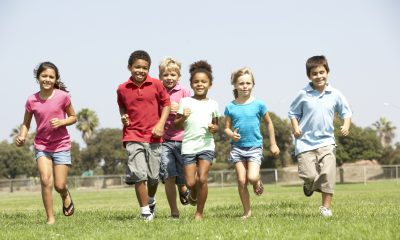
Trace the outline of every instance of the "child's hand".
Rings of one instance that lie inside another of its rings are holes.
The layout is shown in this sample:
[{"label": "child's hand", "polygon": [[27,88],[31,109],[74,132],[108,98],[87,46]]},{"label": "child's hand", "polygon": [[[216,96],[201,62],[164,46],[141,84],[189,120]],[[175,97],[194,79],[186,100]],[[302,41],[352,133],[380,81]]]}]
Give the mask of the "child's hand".
[{"label": "child's hand", "polygon": [[340,126],[340,131],[342,136],[347,136],[349,133],[349,129],[348,128],[344,126]]},{"label": "child's hand", "polygon": [[176,102],[171,102],[171,107],[170,105],[171,109],[170,111],[173,112],[177,112],[179,107],[179,104]]},{"label": "child's hand", "polygon": [[64,125],[63,121],[57,118],[54,118],[50,120],[51,127],[54,129]]},{"label": "child's hand", "polygon": [[218,128],[215,124],[210,123],[209,125],[208,123],[208,128],[209,132],[213,134],[217,132]]},{"label": "child's hand", "polygon": [[272,144],[270,147],[270,153],[272,156],[276,156],[279,155],[280,151],[278,146],[276,145],[278,144]]},{"label": "child's hand", "polygon": [[164,132],[164,127],[159,124],[155,124],[157,125],[153,128],[152,133],[153,137],[156,138],[161,138],[163,136]]},{"label": "child's hand", "polygon": [[240,140],[241,136],[238,132],[239,130],[239,128],[235,128],[237,129],[234,129],[233,134],[233,136],[231,137],[234,142],[236,142]]},{"label": "child's hand", "polygon": [[17,136],[15,140],[15,142],[16,146],[20,147],[20,146],[24,145],[25,141],[25,138],[21,137],[22,136]]},{"label": "child's hand", "polygon": [[293,130],[293,134],[296,139],[300,137],[302,133],[301,129],[299,128]]},{"label": "child's hand", "polygon": [[186,119],[190,116],[191,112],[191,109],[189,108],[185,108],[182,115],[183,115],[184,119]]},{"label": "child's hand", "polygon": [[123,114],[121,117],[121,121],[123,125],[124,126],[126,127],[130,125],[129,118],[128,114]]}]

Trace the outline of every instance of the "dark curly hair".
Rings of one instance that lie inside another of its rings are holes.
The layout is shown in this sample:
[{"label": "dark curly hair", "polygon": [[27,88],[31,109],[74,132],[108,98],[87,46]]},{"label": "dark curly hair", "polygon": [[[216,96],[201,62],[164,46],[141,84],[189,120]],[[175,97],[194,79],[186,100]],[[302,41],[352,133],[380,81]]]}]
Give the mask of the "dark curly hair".
[{"label": "dark curly hair", "polygon": [[131,66],[134,62],[134,61],[139,59],[147,61],[149,64],[149,68],[151,64],[151,59],[149,54],[146,51],[142,50],[138,50],[131,53],[131,54],[128,61],[128,66]]},{"label": "dark curly hair", "polygon": [[191,76],[190,77],[190,82],[192,82],[192,80],[195,74],[198,73],[205,73],[208,77],[210,80],[211,85],[213,81],[212,70],[212,68],[210,64],[206,61],[204,60],[199,60],[201,61],[197,61],[191,64],[190,67],[189,71]]},{"label": "dark curly hair", "polygon": [[34,76],[38,81],[39,79],[39,77],[42,72],[47,69],[52,69],[55,71],[56,77],[56,81],[54,85],[54,88],[59,89],[68,93],[66,85],[62,82],[60,76],[59,71],[56,65],[51,62],[46,61],[48,62],[43,62],[38,65],[34,70]]}]

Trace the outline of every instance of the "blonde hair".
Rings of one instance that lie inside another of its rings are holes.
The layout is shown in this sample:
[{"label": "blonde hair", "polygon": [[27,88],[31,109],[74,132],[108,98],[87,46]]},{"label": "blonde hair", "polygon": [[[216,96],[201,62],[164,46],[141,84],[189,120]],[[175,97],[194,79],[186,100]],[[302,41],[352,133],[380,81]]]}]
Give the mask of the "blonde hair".
[{"label": "blonde hair", "polygon": [[177,73],[180,78],[181,74],[181,63],[177,60],[171,57],[167,57],[163,59],[159,66],[159,77],[161,78],[163,73],[166,71],[173,71]]},{"label": "blonde hair", "polygon": [[[250,69],[251,68],[245,67],[243,67],[233,72],[231,76],[231,84],[234,86],[236,83],[239,77],[243,76],[244,75],[250,75],[250,76],[252,80],[254,86],[255,84],[255,80],[253,74]],[[233,92],[235,99],[238,98],[238,93],[236,89],[234,89]]]}]

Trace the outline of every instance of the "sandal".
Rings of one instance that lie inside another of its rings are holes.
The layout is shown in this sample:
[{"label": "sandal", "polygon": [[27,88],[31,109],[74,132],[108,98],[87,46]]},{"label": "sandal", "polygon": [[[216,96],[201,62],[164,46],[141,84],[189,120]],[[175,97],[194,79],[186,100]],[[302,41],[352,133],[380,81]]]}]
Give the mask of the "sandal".
[{"label": "sandal", "polygon": [[189,204],[189,200],[188,197],[190,194],[190,190],[188,189],[184,192],[179,192],[179,198],[182,205],[187,205]]},{"label": "sandal", "polygon": [[253,185],[253,189],[255,194],[258,196],[262,195],[264,190],[263,184],[261,179],[260,178],[258,188],[257,185]]},{"label": "sandal", "polygon": [[74,214],[74,204],[70,193],[68,189],[67,192],[68,190],[68,196],[70,197],[71,201],[70,205],[67,207],[66,208],[63,204],[63,214],[66,216],[70,216]]}]

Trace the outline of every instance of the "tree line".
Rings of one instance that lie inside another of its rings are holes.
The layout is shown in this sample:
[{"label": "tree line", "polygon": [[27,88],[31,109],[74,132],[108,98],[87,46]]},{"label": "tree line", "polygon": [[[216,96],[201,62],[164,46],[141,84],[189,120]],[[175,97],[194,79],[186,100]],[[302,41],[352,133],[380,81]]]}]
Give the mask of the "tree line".
[{"label": "tree line", "polygon": [[[73,163],[69,174],[77,176],[86,175],[93,175],[124,174],[127,156],[121,142],[121,136],[122,132],[120,128],[98,128],[99,120],[95,112],[85,107],[78,112],[76,127],[81,133],[86,146],[82,148],[77,142],[72,141],[71,151]],[[387,119],[383,117],[369,127],[363,128],[352,124],[349,136],[345,137],[340,136],[338,128],[342,122],[336,117],[334,122],[337,146],[337,161],[339,166],[344,163],[350,163],[359,160],[376,160],[381,164],[400,164],[400,143],[392,144],[396,127]],[[13,142],[0,141],[0,178],[14,179],[19,176],[37,176],[37,172],[34,157],[33,140],[36,133],[30,133],[26,144],[22,147],[17,148]],[[279,168],[296,164],[296,160],[293,155],[293,138],[291,132],[290,124],[288,119],[281,119],[275,113],[269,112],[275,128],[276,141],[281,151],[280,155],[275,158],[268,155],[269,141],[265,124],[261,124],[261,132],[264,138],[264,159],[261,168]],[[220,130],[215,134],[216,152],[216,160],[211,169],[216,170],[233,168],[227,161],[230,149],[230,139],[224,134],[224,116],[219,118]],[[11,130],[10,136],[13,140],[19,135],[19,126]]]}]

